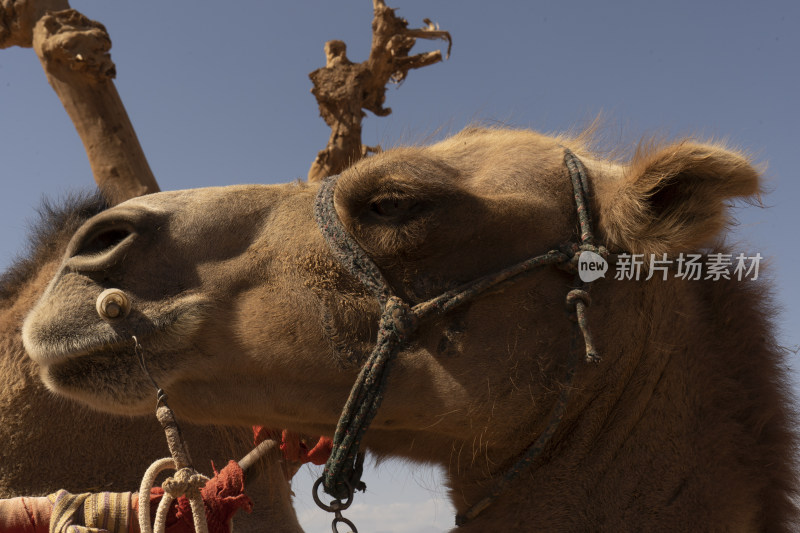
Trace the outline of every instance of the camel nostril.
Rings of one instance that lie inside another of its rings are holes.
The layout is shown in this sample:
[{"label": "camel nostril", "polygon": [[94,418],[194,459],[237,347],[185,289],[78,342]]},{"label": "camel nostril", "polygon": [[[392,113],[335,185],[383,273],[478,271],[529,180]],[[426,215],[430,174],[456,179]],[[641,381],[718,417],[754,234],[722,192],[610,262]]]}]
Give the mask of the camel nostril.
[{"label": "camel nostril", "polygon": [[126,229],[118,228],[112,228],[103,231],[93,236],[82,243],[80,247],[76,249],[73,255],[97,255],[114,248],[132,233]]},{"label": "camel nostril", "polygon": [[70,269],[84,272],[104,270],[113,266],[123,259],[125,255],[125,251],[129,249],[138,235],[132,222],[115,217],[109,221],[108,217],[88,223],[75,234],[67,252],[67,264]]},{"label": "camel nostril", "polygon": [[118,206],[95,216],[78,229],[67,248],[64,267],[69,271],[85,273],[105,271],[120,265],[137,244],[141,244],[142,233],[157,231],[166,224],[166,214],[133,205],[129,207]]}]

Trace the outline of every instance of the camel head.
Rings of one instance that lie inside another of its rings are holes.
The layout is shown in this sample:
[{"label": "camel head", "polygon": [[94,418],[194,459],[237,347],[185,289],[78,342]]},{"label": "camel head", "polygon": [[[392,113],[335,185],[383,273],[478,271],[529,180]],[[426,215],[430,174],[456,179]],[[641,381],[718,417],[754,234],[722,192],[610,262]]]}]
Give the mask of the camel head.
[{"label": "camel head", "polygon": [[[295,183],[265,186],[236,186],[160,193],[132,199],[91,219],[73,237],[57,275],[24,324],[25,349],[41,365],[43,379],[52,390],[107,411],[138,414],[151,411],[155,394],[134,353],[133,335],[141,342],[149,372],[180,415],[199,422],[260,423],[315,434],[332,434],[354,379],[375,343],[380,307],[374,296],[336,260],[313,218],[318,184]],[[629,164],[602,160],[575,140],[522,131],[475,128],[428,147],[395,148],[356,163],[337,179],[334,208],[345,229],[372,259],[396,294],[411,305],[576,239],[578,228],[573,188],[563,159],[566,145],[581,159],[589,177],[596,238],[613,252],[676,254],[710,246],[726,225],[729,200],[758,193],[759,176],[744,156],[717,146],[687,141],[640,150]],[[465,462],[479,452],[498,465],[527,445],[546,421],[570,345],[572,326],[563,302],[575,276],[557,267],[545,267],[516,282],[488,292],[449,313],[423,322],[392,364],[383,401],[366,442],[375,449],[446,462],[456,452]],[[611,275],[595,284],[589,316],[604,361],[578,370],[577,388],[593,392],[615,379],[638,368],[646,341],[644,304],[660,311],[677,298],[674,293],[642,292],[655,283],[614,281]],[[97,297],[107,289],[119,289],[129,301],[112,317],[97,314]],[[462,458],[454,442],[468,442]],[[589,393],[575,405],[588,405],[594,396]]]},{"label": "camel head", "polygon": [[[59,271],[24,325],[25,348],[43,368],[43,378],[51,389],[112,412],[139,413],[152,407],[152,388],[133,353],[133,335],[144,347],[149,372],[185,415],[199,420],[277,418],[329,426],[347,394],[352,378],[373,344],[379,310],[377,302],[333,257],[312,216],[317,184],[296,183],[272,186],[236,186],[160,193],[130,200],[91,219],[73,237]],[[344,226],[376,263],[397,294],[412,304],[576,238],[577,224],[572,188],[563,160],[563,140],[525,131],[471,129],[433,146],[394,149],[360,162],[339,177],[334,204]],[[569,322],[559,311],[572,275],[550,267],[515,286],[488,295],[420,329],[412,347],[400,359],[393,380],[407,384],[419,403],[459,409],[483,389],[508,382],[509,365],[519,365],[519,351],[532,366],[527,377],[534,399],[545,369],[558,362]],[[597,233],[610,249],[655,253],[691,250],[716,238],[726,221],[725,201],[758,192],[758,175],[740,155],[712,146],[684,142],[638,155],[629,167],[596,160],[575,146],[590,174]],[[98,315],[97,296],[109,288],[121,289],[131,303],[116,319]],[[397,412],[385,417],[403,428],[430,423],[413,409],[397,405]],[[399,384],[391,387],[390,399],[404,395]],[[516,333],[521,324],[535,325],[535,331]]]}]

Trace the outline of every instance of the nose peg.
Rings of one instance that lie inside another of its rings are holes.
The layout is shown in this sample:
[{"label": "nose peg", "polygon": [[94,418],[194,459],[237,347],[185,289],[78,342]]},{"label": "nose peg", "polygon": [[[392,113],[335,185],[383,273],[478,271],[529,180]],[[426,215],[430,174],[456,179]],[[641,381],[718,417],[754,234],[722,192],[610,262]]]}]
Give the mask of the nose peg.
[{"label": "nose peg", "polygon": [[111,288],[103,291],[98,297],[96,301],[96,311],[101,318],[108,321],[123,318],[129,313],[131,307],[130,300],[124,292],[115,288]]}]

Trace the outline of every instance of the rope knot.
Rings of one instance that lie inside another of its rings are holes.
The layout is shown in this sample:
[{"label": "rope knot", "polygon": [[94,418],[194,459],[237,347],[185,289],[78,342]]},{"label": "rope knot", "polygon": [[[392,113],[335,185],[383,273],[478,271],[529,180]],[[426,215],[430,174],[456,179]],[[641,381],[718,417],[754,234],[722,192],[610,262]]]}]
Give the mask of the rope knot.
[{"label": "rope knot", "polygon": [[394,332],[400,340],[406,340],[416,329],[418,325],[418,318],[409,305],[399,298],[395,296],[390,296],[387,300],[384,309],[382,319],[383,325],[389,330]]},{"label": "rope knot", "polygon": [[588,325],[586,314],[586,308],[590,305],[591,301],[589,294],[586,290],[580,289],[573,289],[567,294],[566,301],[569,310],[571,311],[570,318],[577,323],[583,336],[586,350],[585,361],[592,363],[597,363],[601,359],[594,345],[593,340]]},{"label": "rope knot", "polygon": [[173,476],[166,479],[162,485],[162,489],[168,494],[176,499],[185,494],[189,498],[200,496],[200,491],[210,479],[198,473],[196,470],[187,467],[179,470]]},{"label": "rope knot", "polygon": [[579,244],[572,242],[574,243],[565,243],[558,247],[560,248],[557,250],[567,256],[567,258],[564,262],[557,264],[558,268],[574,275],[578,275],[578,260],[580,253]]},{"label": "rope knot", "polygon": [[577,275],[579,271],[578,265],[580,257],[583,252],[591,252],[597,254],[607,261],[609,254],[608,249],[604,246],[600,245],[598,246],[586,243],[582,244],[572,242],[563,244],[559,247],[558,251],[569,257],[566,261],[556,266],[561,269],[573,275]]},{"label": "rope knot", "polygon": [[584,306],[588,307],[591,303],[591,299],[589,294],[586,290],[580,289],[573,289],[567,294],[566,298],[566,302],[568,309],[572,312],[576,311],[578,302],[582,302]]}]

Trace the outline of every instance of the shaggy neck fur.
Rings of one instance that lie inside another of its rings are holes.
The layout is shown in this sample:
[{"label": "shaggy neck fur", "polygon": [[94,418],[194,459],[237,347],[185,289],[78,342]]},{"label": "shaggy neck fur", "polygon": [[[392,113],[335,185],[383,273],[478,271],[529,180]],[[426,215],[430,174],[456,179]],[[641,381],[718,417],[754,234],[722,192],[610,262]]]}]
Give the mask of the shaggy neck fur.
[{"label": "shaggy neck fur", "polygon": [[[604,358],[600,366],[580,365],[567,414],[544,455],[489,508],[459,531],[486,531],[500,523],[508,530],[575,531],[585,530],[626,531],[632,523],[647,523],[677,531],[690,531],[710,524],[714,530],[759,531],[792,531],[795,526],[795,444],[787,408],[788,386],[778,371],[783,357],[773,338],[763,284],[755,281],[671,282],[600,282],[594,290],[589,319]],[[487,450],[484,458],[455,461],[451,452],[441,462],[449,467],[453,501],[460,513],[485,496],[492,484],[487,469],[495,478],[501,476],[524,447],[516,444]],[[531,431],[525,438],[531,442],[537,433]]]}]

